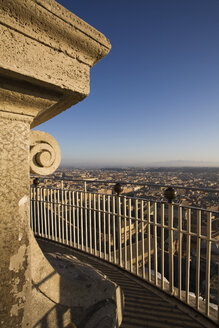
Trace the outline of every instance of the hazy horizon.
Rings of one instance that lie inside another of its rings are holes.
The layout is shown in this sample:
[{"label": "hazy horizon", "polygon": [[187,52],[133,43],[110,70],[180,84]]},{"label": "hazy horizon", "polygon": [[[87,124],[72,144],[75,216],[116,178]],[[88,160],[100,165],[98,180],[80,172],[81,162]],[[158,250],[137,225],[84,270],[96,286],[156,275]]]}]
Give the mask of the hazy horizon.
[{"label": "hazy horizon", "polygon": [[196,161],[172,160],[173,161],[168,161],[162,162],[164,161],[156,162],[150,162],[143,164],[118,164],[120,163],[109,164],[99,163],[98,165],[93,163],[85,163],[81,162],[73,163],[65,163],[61,162],[60,168],[92,168],[143,168],[164,167],[178,167],[180,168],[187,167],[208,168],[206,167],[215,168],[219,167],[219,162],[214,162]]}]

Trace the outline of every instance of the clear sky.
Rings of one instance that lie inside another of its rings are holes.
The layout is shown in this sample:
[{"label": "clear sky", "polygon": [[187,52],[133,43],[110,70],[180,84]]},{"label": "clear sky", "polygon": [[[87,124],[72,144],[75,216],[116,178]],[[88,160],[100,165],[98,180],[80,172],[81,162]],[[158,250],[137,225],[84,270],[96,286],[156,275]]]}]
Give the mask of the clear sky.
[{"label": "clear sky", "polygon": [[91,93],[85,100],[37,128],[53,135],[59,143],[62,151],[62,164],[77,166],[145,165],[149,162],[180,160],[219,162],[219,0],[108,0],[58,0],[58,2],[108,37],[112,45],[111,52],[91,69]]}]

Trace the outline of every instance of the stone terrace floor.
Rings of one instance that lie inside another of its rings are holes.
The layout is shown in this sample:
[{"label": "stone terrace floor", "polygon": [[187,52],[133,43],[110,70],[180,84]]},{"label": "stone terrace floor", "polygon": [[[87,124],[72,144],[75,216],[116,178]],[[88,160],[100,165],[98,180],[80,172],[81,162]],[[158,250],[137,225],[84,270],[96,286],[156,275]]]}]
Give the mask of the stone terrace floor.
[{"label": "stone terrace floor", "polygon": [[170,296],[165,294],[161,291],[129,273],[117,267],[95,257],[63,245],[41,239],[37,239],[41,248],[44,253],[58,253],[62,255],[64,260],[65,255],[72,255],[78,258],[79,260],[92,266],[100,271],[121,287],[125,296],[125,306],[122,325],[121,328],[170,328],[168,327],[184,328],[219,327],[212,323],[201,315],[187,306]]}]

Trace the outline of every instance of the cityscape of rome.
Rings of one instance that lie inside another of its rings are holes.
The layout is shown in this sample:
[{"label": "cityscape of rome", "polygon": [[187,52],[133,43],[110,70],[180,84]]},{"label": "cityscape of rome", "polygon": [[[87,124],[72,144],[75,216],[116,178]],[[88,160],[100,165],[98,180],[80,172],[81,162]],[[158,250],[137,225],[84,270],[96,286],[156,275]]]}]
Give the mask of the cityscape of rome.
[{"label": "cityscape of rome", "polygon": [[123,194],[127,194],[131,196],[143,198],[150,198],[158,201],[164,199],[164,190],[169,186],[175,186],[176,192],[176,197],[175,202],[179,203],[183,205],[192,206],[208,209],[214,211],[219,211],[219,167],[214,168],[210,167],[156,167],[152,168],[104,168],[100,169],[76,168],[60,168],[53,174],[48,177],[41,178],[44,186],[61,188],[61,181],[63,181],[63,188],[73,190],[84,190],[84,183],[86,180],[86,187],[88,191],[94,191],[99,193],[108,194],[113,193],[113,188],[116,182],[123,182]]}]

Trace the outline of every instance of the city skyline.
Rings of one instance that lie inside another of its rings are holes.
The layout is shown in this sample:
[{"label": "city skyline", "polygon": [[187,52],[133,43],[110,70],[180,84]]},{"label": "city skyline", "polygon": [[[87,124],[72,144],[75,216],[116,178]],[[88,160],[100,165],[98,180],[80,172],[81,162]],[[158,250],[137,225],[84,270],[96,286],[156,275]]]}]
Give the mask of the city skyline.
[{"label": "city skyline", "polygon": [[59,142],[62,153],[62,166],[145,166],[155,163],[175,161],[182,161],[198,163],[211,163],[218,167],[219,159],[217,150],[219,133],[218,125],[219,113],[219,96],[218,92],[219,80],[219,22],[217,16],[219,1],[180,1],[139,1],[134,2],[121,0],[117,2],[83,1],[74,4],[66,0],[60,0],[58,2],[107,36],[112,44],[112,48],[108,56],[91,70],[91,91],[87,99],[37,128],[52,134]]}]

